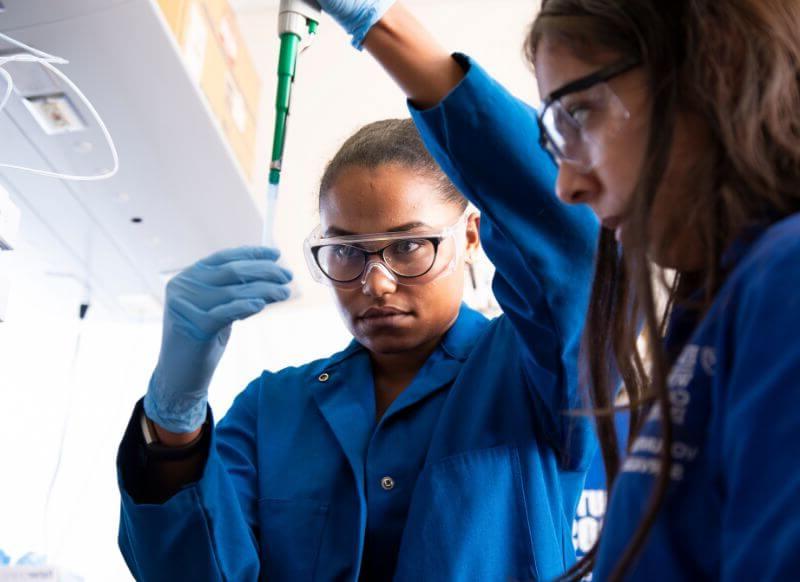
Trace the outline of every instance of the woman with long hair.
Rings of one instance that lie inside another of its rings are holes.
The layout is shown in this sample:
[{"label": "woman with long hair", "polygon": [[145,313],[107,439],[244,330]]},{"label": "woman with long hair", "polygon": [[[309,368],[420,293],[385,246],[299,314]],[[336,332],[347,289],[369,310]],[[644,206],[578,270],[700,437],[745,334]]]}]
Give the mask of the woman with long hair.
[{"label": "woman with long hair", "polygon": [[[592,298],[585,334],[587,378],[612,494],[600,543],[571,573],[577,579],[594,569],[595,579],[792,579],[797,576],[800,504],[800,414],[797,409],[800,369],[800,5],[793,0],[545,0],[526,43],[544,101],[539,109],[542,144],[560,164],[556,192],[565,203],[590,205],[603,225]],[[626,458],[619,457],[613,421],[615,387],[623,378],[631,409],[632,438]]]}]

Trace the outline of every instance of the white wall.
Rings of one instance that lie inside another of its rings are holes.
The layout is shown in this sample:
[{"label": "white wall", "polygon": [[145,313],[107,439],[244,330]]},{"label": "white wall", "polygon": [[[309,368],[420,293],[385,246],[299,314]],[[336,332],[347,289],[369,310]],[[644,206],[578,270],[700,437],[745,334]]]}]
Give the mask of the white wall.
[{"label": "white wall", "polygon": [[[11,322],[0,324],[0,464],[0,548],[15,557],[29,550],[48,553],[55,562],[92,581],[130,580],[116,545],[118,503],[114,467],[115,450],[133,404],[142,394],[157,354],[160,330],[156,322],[107,323],[90,316],[82,325],[77,322],[77,307],[86,294],[76,283],[48,275],[43,261],[31,249],[19,257],[9,308]],[[348,340],[326,290],[313,284],[306,274],[298,242],[315,224],[315,190],[324,164],[347,135],[369,120],[408,115],[400,93],[368,57],[351,49],[343,33],[326,17],[316,43],[302,58],[294,97],[277,234],[288,263],[298,275],[301,297],[238,326],[212,386],[212,404],[219,417],[244,385],[264,368],[274,369],[324,356],[344,346]],[[407,2],[449,49],[469,52],[516,94],[535,100],[535,86],[521,55],[521,42],[537,3],[524,0],[420,0]],[[263,192],[269,156],[276,49],[274,8],[253,9],[251,3],[240,19],[265,82],[258,159],[264,160],[256,181],[256,191]],[[67,420],[61,465],[47,517],[47,548],[44,537],[44,504],[55,467],[64,421]]]}]

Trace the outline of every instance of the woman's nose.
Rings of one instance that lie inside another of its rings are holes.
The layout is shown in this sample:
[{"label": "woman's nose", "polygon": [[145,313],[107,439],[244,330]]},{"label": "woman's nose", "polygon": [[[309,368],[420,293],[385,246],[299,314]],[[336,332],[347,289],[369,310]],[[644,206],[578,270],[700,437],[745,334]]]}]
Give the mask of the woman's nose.
[{"label": "woman's nose", "polygon": [[589,203],[598,189],[597,181],[591,172],[584,171],[571,162],[567,161],[563,161],[559,166],[556,184],[556,194],[561,201],[566,204],[580,204]]},{"label": "woman's nose", "polygon": [[362,291],[365,295],[375,297],[381,297],[395,292],[397,288],[397,284],[396,279],[386,266],[378,262],[373,262],[367,266],[367,269],[363,280]]}]

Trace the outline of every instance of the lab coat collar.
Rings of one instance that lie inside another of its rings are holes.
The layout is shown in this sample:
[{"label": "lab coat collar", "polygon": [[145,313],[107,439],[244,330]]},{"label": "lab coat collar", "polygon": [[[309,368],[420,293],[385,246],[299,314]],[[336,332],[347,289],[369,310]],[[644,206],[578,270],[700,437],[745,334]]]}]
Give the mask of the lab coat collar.
[{"label": "lab coat collar", "polygon": [[430,397],[446,387],[450,386],[461,370],[464,362],[477,344],[478,338],[488,324],[488,320],[481,314],[462,304],[456,321],[446,333],[438,347],[425,363],[410,385],[404,390],[392,404],[381,419],[381,423],[385,423],[394,416]]}]

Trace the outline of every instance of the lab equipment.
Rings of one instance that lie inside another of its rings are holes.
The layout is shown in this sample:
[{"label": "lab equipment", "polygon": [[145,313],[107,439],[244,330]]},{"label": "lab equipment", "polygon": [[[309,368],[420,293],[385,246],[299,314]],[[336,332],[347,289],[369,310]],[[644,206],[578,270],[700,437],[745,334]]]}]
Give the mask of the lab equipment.
[{"label": "lab equipment", "polygon": [[0,568],[0,582],[83,582],[83,578],[70,573],[58,567],[46,564],[34,565],[21,565],[17,564]]},{"label": "lab equipment", "polygon": [[11,283],[11,278],[9,273],[10,267],[9,262],[12,257],[10,252],[16,245],[17,236],[20,220],[20,212],[11,200],[5,189],[0,185],[0,322],[6,320],[6,312]]},{"label": "lab equipment", "polygon": [[360,49],[367,34],[374,24],[378,22],[393,4],[396,0],[320,0],[321,8],[336,20],[344,30],[352,36],[352,45]]},{"label": "lab equipment", "polygon": [[286,285],[292,278],[291,272],[275,264],[279,256],[278,250],[260,247],[241,247],[216,253],[178,274],[167,284],[161,351],[144,400],[145,412],[150,419],[171,432],[180,433],[192,432],[205,421],[208,386],[229,339],[232,323],[258,313],[268,304],[288,299],[289,291]]},{"label": "lab equipment", "polygon": [[265,214],[263,225],[261,245],[266,247],[275,248],[276,246],[274,236],[275,216],[277,208],[277,201],[279,189],[279,183],[270,183],[267,187],[267,192]]},{"label": "lab equipment", "polygon": [[20,210],[12,203],[9,193],[0,185],[0,251],[8,251],[13,250],[16,245],[17,237],[20,221]]},{"label": "lab equipment", "polygon": [[0,33],[0,39],[14,46],[28,52],[6,54],[0,55],[0,74],[6,85],[4,93],[0,101],[0,112],[7,105],[14,91],[13,77],[2,66],[9,62],[23,62],[38,63],[56,76],[74,93],[78,96],[95,119],[108,145],[113,163],[111,169],[95,175],[74,175],[4,163],[0,163],[0,168],[7,168],[26,172],[38,175],[72,181],[96,181],[108,179],[115,175],[119,169],[119,158],[115,143],[105,123],[91,102],[72,80],[57,68],[55,64],[64,65],[70,61],[63,59],[27,45],[4,34]]},{"label": "lab equipment", "polygon": [[282,0],[280,5],[278,31],[280,42],[276,104],[276,110],[272,154],[266,200],[266,207],[262,238],[262,246],[274,246],[273,233],[275,216],[290,107],[292,89],[296,71],[297,58],[302,49],[303,43],[308,43],[316,33],[321,13],[320,6],[311,0]]},{"label": "lab equipment", "polygon": [[17,560],[16,565],[19,566],[43,566],[47,563],[47,558],[45,555],[31,551],[26,553]]},{"label": "lab equipment", "polygon": [[355,288],[365,284],[370,273],[377,268],[396,284],[413,286],[427,284],[438,278],[453,272],[465,249],[464,239],[467,214],[465,213],[452,225],[443,229],[426,232],[393,232],[374,234],[327,237],[322,236],[320,227],[316,228],[304,243],[305,257],[314,281],[341,288]]}]

